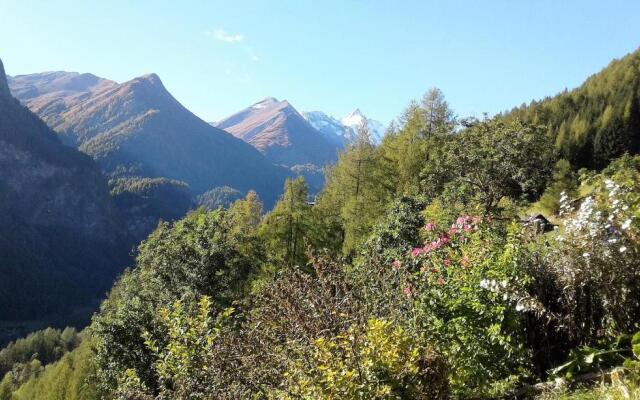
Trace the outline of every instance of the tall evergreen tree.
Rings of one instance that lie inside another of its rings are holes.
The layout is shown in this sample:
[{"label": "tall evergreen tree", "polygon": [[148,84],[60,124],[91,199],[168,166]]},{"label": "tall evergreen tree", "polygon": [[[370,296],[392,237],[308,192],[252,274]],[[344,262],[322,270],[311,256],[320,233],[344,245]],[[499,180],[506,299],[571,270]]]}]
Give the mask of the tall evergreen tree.
[{"label": "tall evergreen tree", "polygon": [[302,176],[295,179],[286,179],[284,192],[272,211],[264,217],[259,228],[259,234],[266,244],[268,251],[274,262],[281,262],[288,266],[303,265],[307,263],[306,246],[310,230],[310,206],[308,202],[308,187]]}]

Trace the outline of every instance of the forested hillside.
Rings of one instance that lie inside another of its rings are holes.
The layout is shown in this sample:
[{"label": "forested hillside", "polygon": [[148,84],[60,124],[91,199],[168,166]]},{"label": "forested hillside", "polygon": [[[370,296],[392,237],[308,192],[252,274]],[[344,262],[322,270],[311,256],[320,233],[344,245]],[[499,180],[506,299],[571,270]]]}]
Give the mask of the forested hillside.
[{"label": "forested hillside", "polygon": [[[570,153],[556,137],[553,119],[544,120],[528,109],[484,119],[458,119],[441,91],[435,87],[410,104],[390,126],[380,146],[373,145],[365,124],[326,173],[326,184],[313,203],[309,201],[309,188],[303,177],[286,180],[280,200],[268,212],[253,190],[224,208],[195,211],[179,221],[162,223],[138,246],[134,267],[122,273],[79,340],[43,360],[34,354],[40,336],[63,342],[63,333],[41,333],[11,345],[0,357],[13,365],[0,382],[0,400],[31,399],[199,399],[360,400],[369,399],[638,398],[640,394],[640,162],[633,140],[614,141],[631,133],[624,110],[608,143],[620,143],[614,152],[605,153],[583,146],[584,154]],[[634,58],[635,54],[613,65],[575,91],[541,103],[539,111],[572,96],[583,99],[557,109],[557,115],[592,115],[596,127],[602,117],[590,104],[611,104],[612,114],[622,102],[596,94],[591,100],[576,95]],[[238,194],[223,187],[201,198],[202,204],[222,202]],[[120,194],[155,187],[155,181],[112,186]]]},{"label": "forested hillside", "polygon": [[591,77],[582,85],[576,89],[524,105],[505,114],[505,118],[509,120],[519,119],[533,123],[547,125],[548,133],[555,141],[555,145],[565,159],[576,167],[603,168],[613,159],[627,152],[636,153],[640,152],[640,49],[620,59],[612,61],[606,68]]},{"label": "forested hillside", "polygon": [[38,319],[59,317],[69,322],[74,309],[94,305],[129,260],[129,247],[134,244],[122,226],[122,219],[109,194],[106,180],[89,157],[60,143],[55,133],[10,95],[3,67],[0,61],[0,172],[0,287],[0,342],[4,341],[16,325],[7,321],[16,321],[18,331],[23,321]]}]

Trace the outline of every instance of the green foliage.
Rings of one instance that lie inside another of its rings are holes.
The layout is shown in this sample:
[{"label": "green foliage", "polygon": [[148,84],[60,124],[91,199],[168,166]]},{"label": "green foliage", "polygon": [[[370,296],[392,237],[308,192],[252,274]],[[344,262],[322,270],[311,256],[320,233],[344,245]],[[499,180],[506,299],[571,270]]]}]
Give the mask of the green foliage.
[{"label": "green foliage", "polygon": [[544,193],[536,205],[546,215],[559,213],[560,209],[560,198],[562,193],[571,198],[577,197],[578,182],[578,178],[568,161],[561,159],[556,162],[551,183],[545,190]]},{"label": "green foliage", "polygon": [[368,133],[365,127],[361,127],[356,141],[341,153],[337,164],[328,170],[326,180],[325,188],[319,197],[317,206],[320,213],[324,213],[331,227],[338,223],[342,228],[342,247],[345,254],[355,250],[356,246],[362,242],[390,199],[390,189],[385,181],[389,178],[379,151],[369,142]]},{"label": "green foliage", "polygon": [[90,338],[84,338],[78,347],[67,353],[59,360],[43,368],[35,359],[20,370],[16,369],[6,374],[0,385],[0,399],[5,400],[91,400],[98,399],[97,387],[94,377],[95,371]]},{"label": "green foliage", "polygon": [[577,167],[604,168],[609,162],[627,152],[634,154],[640,151],[640,110],[638,106],[640,98],[640,51],[636,51],[621,59],[612,61],[606,68],[591,77],[582,85],[574,90],[561,93],[554,97],[548,97],[541,101],[532,101],[529,105],[514,109],[503,117],[508,120],[517,119],[547,126],[550,135],[555,139],[556,147],[561,153],[562,157]]},{"label": "green foliage", "polygon": [[0,351],[0,377],[12,370],[15,364],[26,363],[35,359],[45,365],[56,361],[66,353],[74,349],[80,342],[80,338],[76,330],[68,327],[61,331],[53,328],[49,328],[29,334],[26,338],[20,339],[10,343]]},{"label": "green foliage", "polygon": [[243,199],[239,199],[232,203],[228,211],[232,223],[233,229],[238,231],[239,234],[250,235],[256,233],[262,218],[263,205],[254,191],[249,191]]},{"label": "green foliage", "polygon": [[173,221],[182,218],[193,206],[192,196],[188,185],[184,182],[165,178],[138,178],[121,178],[109,180],[111,195],[128,223],[129,231],[140,241],[147,237],[150,232],[155,228],[160,220]]},{"label": "green foliage", "polygon": [[176,300],[194,298],[204,295],[209,296],[216,307],[227,307],[242,297],[247,290],[249,276],[259,268],[264,258],[262,247],[254,238],[234,229],[229,214],[223,211],[209,212],[200,211],[191,214],[184,219],[172,225],[164,223],[140,246],[135,269],[123,275],[101,307],[100,313],[94,318],[91,330],[96,339],[96,347],[99,377],[107,389],[113,388],[124,371],[132,368],[146,386],[154,390],[157,384],[157,378],[151,367],[155,359],[142,338],[143,332],[147,332],[162,346],[166,338],[166,331],[158,321],[159,309],[170,307]]},{"label": "green foliage", "polygon": [[[230,382],[220,382],[221,372],[219,368],[221,361],[216,346],[223,326],[230,317],[232,309],[228,309],[217,316],[215,320],[211,317],[212,302],[207,296],[203,296],[191,311],[189,305],[177,300],[171,309],[161,309],[159,313],[159,323],[166,329],[167,335],[166,344],[160,345],[149,332],[144,333],[145,343],[155,359],[153,368],[158,378],[159,386],[155,394],[158,398],[177,399],[218,399],[228,391]],[[120,380],[121,384],[115,397],[121,399],[142,398],[153,398],[154,393],[145,388],[132,369],[128,369]]]},{"label": "green foliage", "polygon": [[498,119],[477,121],[471,127],[445,142],[439,150],[438,157],[428,159],[421,173],[422,184],[426,191],[444,192],[445,197],[450,201],[459,201],[466,204],[474,201],[481,205],[486,212],[494,212],[503,198],[519,199],[524,198],[531,200],[541,195],[550,174],[553,155],[548,139],[540,127],[522,123],[518,121],[506,124]]},{"label": "green foliage", "polygon": [[299,177],[294,180],[288,179],[285,183],[285,189],[283,194],[273,210],[266,214],[259,228],[259,235],[265,244],[272,262],[289,266],[298,265],[305,265],[307,261],[306,248],[310,232],[310,215],[308,202],[308,188],[303,178]]},{"label": "green foliage", "polygon": [[528,306],[523,300],[524,288],[529,279],[525,267],[522,263],[522,242],[517,225],[510,226],[507,232],[500,225],[480,218],[467,216],[461,217],[448,229],[438,232],[437,226],[426,225],[427,237],[424,246],[413,250],[411,256],[403,262],[404,268],[398,272],[407,274],[404,286],[400,289],[414,304],[417,322],[430,342],[445,356],[452,368],[451,382],[455,391],[466,396],[480,396],[499,389],[502,384],[511,383],[530,373],[531,359],[529,350],[524,346],[523,329],[519,312]]},{"label": "green foliage", "polygon": [[331,398],[348,399],[395,399],[418,398],[443,399],[448,397],[447,367],[440,356],[423,347],[416,336],[387,321],[377,320],[370,320],[364,329],[354,326],[332,338],[320,338],[314,341],[313,356],[309,359],[294,360],[286,373],[285,388],[274,391],[270,397],[281,399],[326,399]]},{"label": "green foliage", "polygon": [[210,190],[197,196],[197,207],[203,207],[207,210],[212,211],[220,207],[227,208],[235,201],[242,198],[242,193],[236,189],[227,186],[217,187]]}]

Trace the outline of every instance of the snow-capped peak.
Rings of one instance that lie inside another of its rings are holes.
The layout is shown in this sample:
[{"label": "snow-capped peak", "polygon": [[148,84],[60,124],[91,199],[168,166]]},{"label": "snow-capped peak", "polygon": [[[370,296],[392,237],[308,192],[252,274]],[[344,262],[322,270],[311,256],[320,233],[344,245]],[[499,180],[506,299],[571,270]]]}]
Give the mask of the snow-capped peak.
[{"label": "snow-capped peak", "polygon": [[341,119],[341,122],[346,126],[352,127],[356,127],[362,124],[366,119],[366,118],[358,108],[356,108],[356,109]]},{"label": "snow-capped peak", "polygon": [[358,129],[362,124],[365,124],[369,130],[370,138],[375,145],[380,144],[384,135],[385,131],[383,124],[375,120],[370,119],[364,116],[360,110],[357,107],[356,109],[341,119],[341,123],[350,128],[353,132],[351,140],[354,140],[357,135]]},{"label": "snow-capped peak", "polygon": [[369,129],[371,138],[374,144],[379,144],[384,134],[384,127],[380,122],[373,120],[367,119],[358,108],[357,108],[346,116],[339,120],[319,111],[305,112],[302,114],[309,123],[326,137],[336,142],[344,144],[352,142],[356,139],[359,126],[366,122]]}]

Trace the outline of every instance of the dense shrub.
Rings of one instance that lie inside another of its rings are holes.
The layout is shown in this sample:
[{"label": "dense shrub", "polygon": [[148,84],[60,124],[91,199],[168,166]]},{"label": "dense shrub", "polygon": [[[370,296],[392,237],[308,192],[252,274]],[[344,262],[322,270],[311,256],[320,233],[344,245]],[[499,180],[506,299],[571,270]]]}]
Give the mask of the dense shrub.
[{"label": "dense shrub", "polygon": [[444,399],[449,397],[447,367],[442,357],[424,346],[416,336],[387,321],[371,319],[365,327],[353,326],[346,331],[334,337],[316,339],[313,344],[313,353],[310,358],[293,360],[287,372],[284,388],[275,390],[270,396],[279,399],[319,399],[337,398],[349,400],[363,399]]},{"label": "dense shrub", "polygon": [[142,336],[146,331],[162,346],[166,338],[166,330],[158,321],[159,310],[166,308],[179,299],[192,300],[203,295],[210,296],[215,307],[228,307],[248,290],[248,280],[254,270],[258,270],[261,262],[264,258],[260,245],[254,238],[234,229],[228,214],[224,211],[208,212],[194,212],[175,224],[164,223],[140,246],[135,268],[122,276],[93,320],[91,331],[95,337],[99,377],[107,389],[113,389],[124,370],[133,369],[145,385],[155,391],[158,382],[157,377],[151,366],[155,360]]}]

